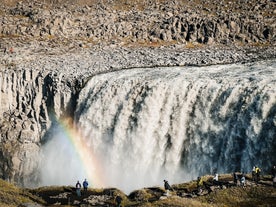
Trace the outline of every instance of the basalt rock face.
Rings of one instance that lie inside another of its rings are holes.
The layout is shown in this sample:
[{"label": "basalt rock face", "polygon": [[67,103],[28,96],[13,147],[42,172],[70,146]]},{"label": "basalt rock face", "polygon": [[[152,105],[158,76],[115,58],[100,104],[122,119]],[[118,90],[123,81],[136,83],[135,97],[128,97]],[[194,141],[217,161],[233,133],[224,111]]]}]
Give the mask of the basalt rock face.
[{"label": "basalt rock face", "polygon": [[[196,4],[192,1],[145,1],[138,3],[130,1],[106,1],[82,0],[80,5],[65,4],[62,0],[28,1],[20,2],[3,0],[4,4],[0,5],[0,122],[0,177],[27,186],[36,181],[37,177],[35,171],[39,163],[37,158],[45,135],[53,122],[57,119],[73,115],[79,91],[89,78],[95,74],[128,68],[140,67],[202,65],[219,64],[275,58],[275,1],[264,0],[258,1],[239,0],[230,2],[225,0],[215,1],[210,5],[204,1]],[[242,45],[255,45],[266,45],[270,48],[247,49],[235,47]],[[196,50],[188,50],[198,44],[206,47]]]},{"label": "basalt rock face", "polygon": [[71,84],[64,79],[62,74],[53,74],[50,72],[44,73],[37,70],[26,70],[16,70],[12,71],[6,70],[0,72],[0,84],[1,88],[0,97],[0,110],[1,116],[0,120],[1,142],[0,149],[1,165],[0,172],[1,178],[14,181],[23,185],[32,183],[36,178],[32,171],[37,168],[41,139],[49,127],[53,117],[48,116],[60,117],[67,111],[66,106],[71,104],[71,94],[75,90],[70,88]]},{"label": "basalt rock face", "polygon": [[0,29],[0,34],[4,36],[21,36],[35,38],[42,37],[47,38],[80,39],[84,40],[88,43],[101,41],[133,43],[134,42],[154,42],[195,43],[212,44],[216,43],[225,44],[236,42],[240,44],[265,43],[275,43],[275,2],[270,0],[255,1],[243,0],[237,0],[231,1],[227,0],[207,2],[202,0],[195,4],[193,1],[143,1],[139,2],[125,1],[98,1],[97,3],[87,0],[85,5],[57,4],[63,1],[57,1],[51,4],[44,4],[39,2],[19,3],[12,7],[7,8],[2,6],[1,10],[6,14],[0,19],[2,26]]}]

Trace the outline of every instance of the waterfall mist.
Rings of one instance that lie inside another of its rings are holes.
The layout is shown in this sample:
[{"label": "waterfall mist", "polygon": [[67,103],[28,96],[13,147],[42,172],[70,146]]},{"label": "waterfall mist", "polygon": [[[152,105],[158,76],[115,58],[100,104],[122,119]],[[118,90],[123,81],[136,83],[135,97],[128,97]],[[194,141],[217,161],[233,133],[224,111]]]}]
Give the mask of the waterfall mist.
[{"label": "waterfall mist", "polygon": [[[171,184],[183,182],[195,178],[200,175],[213,173],[215,170],[220,173],[229,173],[235,171],[249,172],[255,164],[264,169],[270,169],[272,163],[276,163],[275,153],[276,149],[276,61],[271,61],[248,64],[239,64],[203,67],[182,67],[133,69],[113,72],[92,77],[80,93],[74,121],[86,144],[94,153],[100,162],[102,175],[107,185],[100,187],[117,187],[127,192],[144,187],[161,186],[164,179],[168,180]],[[49,143],[44,147],[52,153],[59,139],[52,139],[53,144]],[[69,160],[58,158],[65,162]],[[46,154],[45,160],[50,159]],[[54,154],[53,158],[58,156]]]},{"label": "waterfall mist", "polygon": [[83,164],[75,147],[70,141],[68,133],[66,131],[59,123],[55,122],[49,131],[50,133],[46,136],[50,139],[43,145],[40,159],[41,164],[40,169],[40,186],[61,185],[73,185],[79,180],[80,182],[87,177]]}]

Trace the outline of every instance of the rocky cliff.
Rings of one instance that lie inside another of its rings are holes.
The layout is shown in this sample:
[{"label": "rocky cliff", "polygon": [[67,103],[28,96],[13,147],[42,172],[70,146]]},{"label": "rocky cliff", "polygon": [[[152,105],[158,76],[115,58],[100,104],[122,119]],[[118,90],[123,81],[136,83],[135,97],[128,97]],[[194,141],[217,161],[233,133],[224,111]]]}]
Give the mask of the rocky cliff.
[{"label": "rocky cliff", "polygon": [[72,116],[79,91],[85,82],[94,74],[125,68],[185,65],[200,65],[230,63],[271,58],[275,58],[275,27],[276,3],[272,0],[253,1],[241,0],[225,0],[209,3],[205,1],[164,1],[160,0],[152,1],[103,1],[80,1],[76,4],[70,1],[65,2],[61,0],[29,1],[4,1],[0,8],[0,69],[0,115],[0,177],[24,185],[29,185],[36,180],[35,170],[38,164],[34,158],[39,155],[39,151],[44,137],[54,120],[63,117]]},{"label": "rocky cliff", "polygon": [[0,120],[1,140],[0,152],[1,162],[1,176],[6,179],[15,181],[22,184],[29,183],[36,178],[31,174],[38,164],[35,160],[39,153],[39,149],[42,138],[49,127],[54,116],[59,117],[67,111],[67,107],[72,105],[72,94],[74,93],[76,85],[69,87],[73,84],[63,79],[63,74],[44,73],[38,70],[34,70],[22,69],[23,70],[5,71],[1,71],[0,81],[1,89],[0,95],[1,113],[2,115]]},{"label": "rocky cliff", "polygon": [[0,30],[0,34],[5,37],[13,36],[16,37],[45,38],[60,38],[66,41],[73,39],[83,40],[86,44],[104,41],[115,43],[119,43],[130,44],[134,42],[141,44],[147,44],[159,42],[174,43],[186,43],[190,42],[195,43],[212,44],[216,43],[227,44],[235,42],[243,44],[255,43],[264,44],[275,42],[275,2],[271,0],[254,1],[246,0],[236,0],[232,1],[228,0],[207,2],[205,1],[196,1],[198,2],[184,0],[166,1],[159,0],[151,1],[104,1],[86,1],[86,5],[78,6],[70,4],[52,3],[48,4],[38,1],[31,1],[27,3],[20,2],[13,7],[7,8],[2,6],[2,13],[5,13],[1,20],[2,26]]}]

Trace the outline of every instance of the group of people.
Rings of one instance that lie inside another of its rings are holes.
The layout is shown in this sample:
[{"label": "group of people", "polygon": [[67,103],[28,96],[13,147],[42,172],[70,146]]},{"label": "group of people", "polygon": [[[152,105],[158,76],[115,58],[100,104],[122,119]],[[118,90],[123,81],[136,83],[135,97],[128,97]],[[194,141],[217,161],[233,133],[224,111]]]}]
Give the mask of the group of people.
[{"label": "group of people", "polygon": [[[82,187],[80,182],[78,181],[77,180],[76,187],[76,192],[77,196],[81,196],[81,187]],[[83,182],[83,189],[84,193],[87,192],[88,186],[88,181],[85,179]]]},{"label": "group of people", "polygon": [[234,171],[233,176],[234,184],[237,185],[238,185],[238,181],[240,181],[240,185],[243,187],[247,186],[246,185],[246,179],[244,174],[243,172],[241,176],[239,180],[239,178],[238,174],[235,172]]},{"label": "group of people", "polygon": [[[251,174],[252,176],[252,181],[256,183],[257,185],[261,179],[260,174],[261,176],[261,168],[260,168],[257,166],[253,166]],[[276,187],[276,166],[274,165],[271,170],[271,174],[273,183],[273,186]],[[234,171],[233,176],[234,182],[237,186],[238,184],[238,180],[239,180],[238,176]],[[241,186],[245,186],[245,176],[243,173],[240,180]]]},{"label": "group of people", "polygon": [[[88,185],[88,181],[85,179],[82,184],[78,181],[77,180],[76,187],[76,192],[77,196],[81,196],[81,188],[83,185],[83,189],[84,193],[87,192]],[[246,183],[245,175],[242,173],[241,177],[239,178],[238,174],[235,172],[233,172],[233,178],[234,184],[238,185],[238,181],[239,181],[241,186],[244,187],[245,187]],[[259,167],[255,166],[254,166],[252,170],[252,181],[255,181],[257,184],[260,180],[260,176],[261,170]],[[276,188],[276,166],[274,165],[271,171],[272,178],[273,182],[273,186],[275,186]],[[202,191],[203,181],[201,177],[198,177],[197,180],[197,187],[199,192]],[[174,191],[173,189],[170,185],[167,180],[164,180],[164,187],[167,192],[170,191]],[[218,174],[216,173],[213,179],[214,182],[218,182]],[[118,202],[116,198],[116,202],[120,204],[121,202],[121,198],[119,202]]]},{"label": "group of people", "polygon": [[[233,181],[236,186],[246,187],[246,177],[244,173],[239,174],[235,172],[233,172]],[[258,166],[254,166],[252,170],[252,182],[253,180],[257,185],[261,178],[261,170]],[[273,186],[276,187],[276,166],[274,165],[271,170],[271,174],[273,183]],[[202,178],[198,176],[197,181],[197,188],[199,193],[202,192],[203,182]],[[213,183],[215,184],[219,184],[218,175],[216,172],[213,178]]]},{"label": "group of people", "polygon": [[[236,172],[233,172],[233,180],[235,185],[238,185],[238,182],[240,182],[240,186],[245,187],[246,185],[246,180],[245,175],[243,172],[240,177]],[[256,183],[257,185],[260,180],[260,176],[261,170],[258,166],[253,166],[252,173],[251,172],[252,176],[252,181]]]},{"label": "group of people", "polygon": [[[81,195],[81,189],[83,186],[83,193],[85,194],[87,191],[88,187],[88,183],[87,179],[85,179],[82,184],[78,181],[77,182],[75,188],[76,186],[76,193],[79,198]],[[119,195],[117,195],[115,199],[116,205],[117,207],[121,207],[122,197]]]}]

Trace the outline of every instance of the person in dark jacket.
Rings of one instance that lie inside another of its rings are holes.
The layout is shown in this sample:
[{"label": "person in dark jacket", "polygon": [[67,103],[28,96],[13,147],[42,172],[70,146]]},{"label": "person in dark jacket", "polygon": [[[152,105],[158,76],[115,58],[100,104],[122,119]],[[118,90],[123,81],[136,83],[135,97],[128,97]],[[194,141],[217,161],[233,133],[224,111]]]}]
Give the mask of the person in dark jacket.
[{"label": "person in dark jacket", "polygon": [[81,185],[79,181],[77,181],[76,186],[76,192],[77,196],[81,196]]},{"label": "person in dark jacket", "polygon": [[276,188],[276,166],[274,165],[271,171],[272,179],[274,188],[275,186]]},{"label": "person in dark jacket", "polygon": [[85,179],[83,182],[83,186],[84,192],[87,192],[88,186],[88,181]]},{"label": "person in dark jacket", "polygon": [[239,179],[237,174],[235,173],[237,172],[233,172],[233,180],[235,185],[237,186],[238,185],[238,181]]},{"label": "person in dark jacket", "polygon": [[271,172],[272,178],[276,177],[276,166],[274,165],[271,170]]},{"label": "person in dark jacket", "polygon": [[121,207],[122,197],[119,195],[117,195],[115,199],[117,207]]},{"label": "person in dark jacket", "polygon": [[261,170],[260,168],[256,166],[255,170],[256,180],[255,180],[257,184],[260,180],[260,176]]},{"label": "person in dark jacket", "polygon": [[165,190],[169,190],[173,191],[172,187],[170,186],[167,180],[164,180],[164,186]]}]

